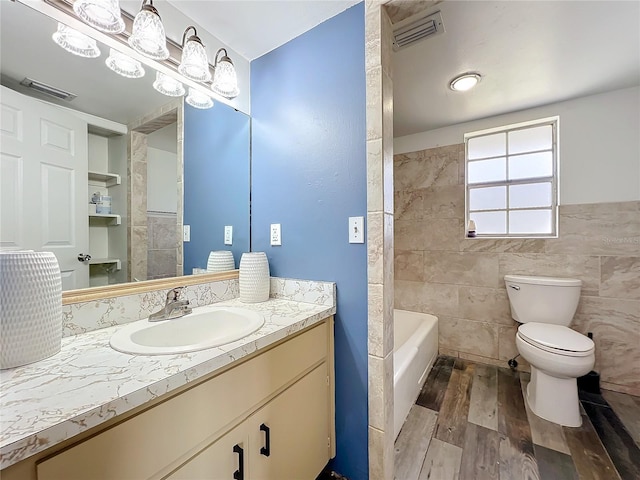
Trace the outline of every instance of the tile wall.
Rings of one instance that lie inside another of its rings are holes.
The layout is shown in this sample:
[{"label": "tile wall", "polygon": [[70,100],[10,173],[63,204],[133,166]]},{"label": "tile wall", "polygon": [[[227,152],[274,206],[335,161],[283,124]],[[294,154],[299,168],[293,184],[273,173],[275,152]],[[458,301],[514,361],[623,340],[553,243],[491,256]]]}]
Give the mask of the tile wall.
[{"label": "tile wall", "polygon": [[147,219],[148,244],[147,253],[147,280],[175,277],[176,275],[178,236],[178,232],[176,228],[177,220],[176,213],[147,212]]},{"label": "tile wall", "polygon": [[640,395],[640,202],[561,205],[559,211],[559,239],[468,239],[464,237],[464,144],[457,144],[394,156],[395,208],[395,308],[434,314],[439,317],[439,352],[481,362],[504,365],[507,360],[516,355],[515,340],[517,324],[512,320],[503,278],[507,274],[524,274],[580,278],[583,282],[582,296],[572,327],[583,333],[593,332],[596,345],[596,370],[600,372],[603,387]]}]

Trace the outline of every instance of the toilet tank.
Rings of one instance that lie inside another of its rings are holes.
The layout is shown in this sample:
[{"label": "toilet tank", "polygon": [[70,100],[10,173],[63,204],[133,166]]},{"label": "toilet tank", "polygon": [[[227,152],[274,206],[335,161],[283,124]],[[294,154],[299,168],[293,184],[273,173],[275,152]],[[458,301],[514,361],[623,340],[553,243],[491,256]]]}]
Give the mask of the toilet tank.
[{"label": "toilet tank", "polygon": [[512,318],[520,323],[537,322],[569,326],[572,320],[578,305],[582,282],[578,279],[528,276],[507,275],[504,277],[511,308]]}]

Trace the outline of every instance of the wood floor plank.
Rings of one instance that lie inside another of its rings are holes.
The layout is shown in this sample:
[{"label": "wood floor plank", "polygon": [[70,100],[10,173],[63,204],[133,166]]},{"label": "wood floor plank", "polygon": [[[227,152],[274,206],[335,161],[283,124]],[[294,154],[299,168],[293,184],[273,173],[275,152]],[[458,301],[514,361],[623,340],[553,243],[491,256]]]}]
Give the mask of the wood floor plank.
[{"label": "wood floor plank", "polygon": [[395,475],[398,480],[417,480],[420,474],[423,462],[430,444],[437,419],[437,413],[429,409],[417,405],[413,405],[395,443]]},{"label": "wood floor plank", "polygon": [[621,421],[638,446],[640,446],[640,397],[637,397],[623,393],[605,390],[603,390],[602,395],[618,416]]},{"label": "wood floor plank", "polygon": [[619,480],[620,477],[591,423],[587,415],[582,415],[582,426],[574,428],[570,427],[563,427],[564,434],[571,453],[572,458],[579,476],[580,480]]},{"label": "wood floor plank", "polygon": [[458,480],[460,469],[462,453],[462,448],[443,442],[433,437],[430,445],[420,473],[419,480]]},{"label": "wood floor plank", "polygon": [[569,448],[565,439],[562,427],[559,425],[548,421],[534,414],[529,407],[526,398],[526,389],[529,382],[521,377],[522,393],[528,420],[530,426],[532,439],[533,443],[565,454],[570,454]]},{"label": "wood floor plank", "polygon": [[468,418],[469,422],[497,431],[498,426],[497,411],[497,371],[496,367],[477,364],[475,370],[472,385]]},{"label": "wood floor plank", "polygon": [[455,360],[455,358],[446,356],[438,356],[417,399],[416,404],[435,411],[439,411],[449,382]]},{"label": "wood floor plank", "polygon": [[531,441],[531,432],[528,424],[528,420],[518,373],[502,368],[497,368],[498,386],[498,431],[512,438]]},{"label": "wood floor plank", "polygon": [[460,471],[460,480],[500,480],[499,452],[499,444],[500,440],[498,432],[470,423],[469,423],[465,431],[465,440],[462,453]]},{"label": "wood floor plank", "polygon": [[540,476],[540,480],[580,480],[571,456],[543,446],[534,444],[534,451]]},{"label": "wood floor plank", "polygon": [[640,450],[631,437],[614,411],[609,406],[605,407],[585,402],[583,405],[591,422],[601,441],[608,453],[622,479],[636,479],[640,478]]},{"label": "wood floor plank", "polygon": [[534,453],[532,441],[519,441],[504,435],[500,435],[499,454],[500,479],[539,480],[539,474],[537,462]]},{"label": "wood floor plank", "polygon": [[434,437],[440,440],[460,447],[464,444],[470,400],[470,394],[475,366],[475,364],[456,358],[449,383],[443,399],[439,414]]}]

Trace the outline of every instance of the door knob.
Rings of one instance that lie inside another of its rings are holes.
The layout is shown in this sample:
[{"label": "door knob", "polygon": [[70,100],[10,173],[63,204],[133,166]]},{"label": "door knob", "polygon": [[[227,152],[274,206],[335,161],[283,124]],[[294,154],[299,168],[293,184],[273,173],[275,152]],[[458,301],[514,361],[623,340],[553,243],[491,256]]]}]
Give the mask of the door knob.
[{"label": "door knob", "polygon": [[79,262],[87,262],[91,260],[91,255],[87,254],[80,253],[77,258]]}]

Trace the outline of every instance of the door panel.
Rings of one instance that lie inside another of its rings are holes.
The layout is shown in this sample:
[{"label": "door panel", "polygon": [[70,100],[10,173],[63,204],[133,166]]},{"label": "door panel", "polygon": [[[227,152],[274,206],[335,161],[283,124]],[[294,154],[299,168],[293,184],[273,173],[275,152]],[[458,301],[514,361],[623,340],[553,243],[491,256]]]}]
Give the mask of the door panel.
[{"label": "door panel", "polygon": [[0,155],[0,248],[7,249],[18,249],[22,243],[23,195],[23,161],[22,157],[2,152]]}]

